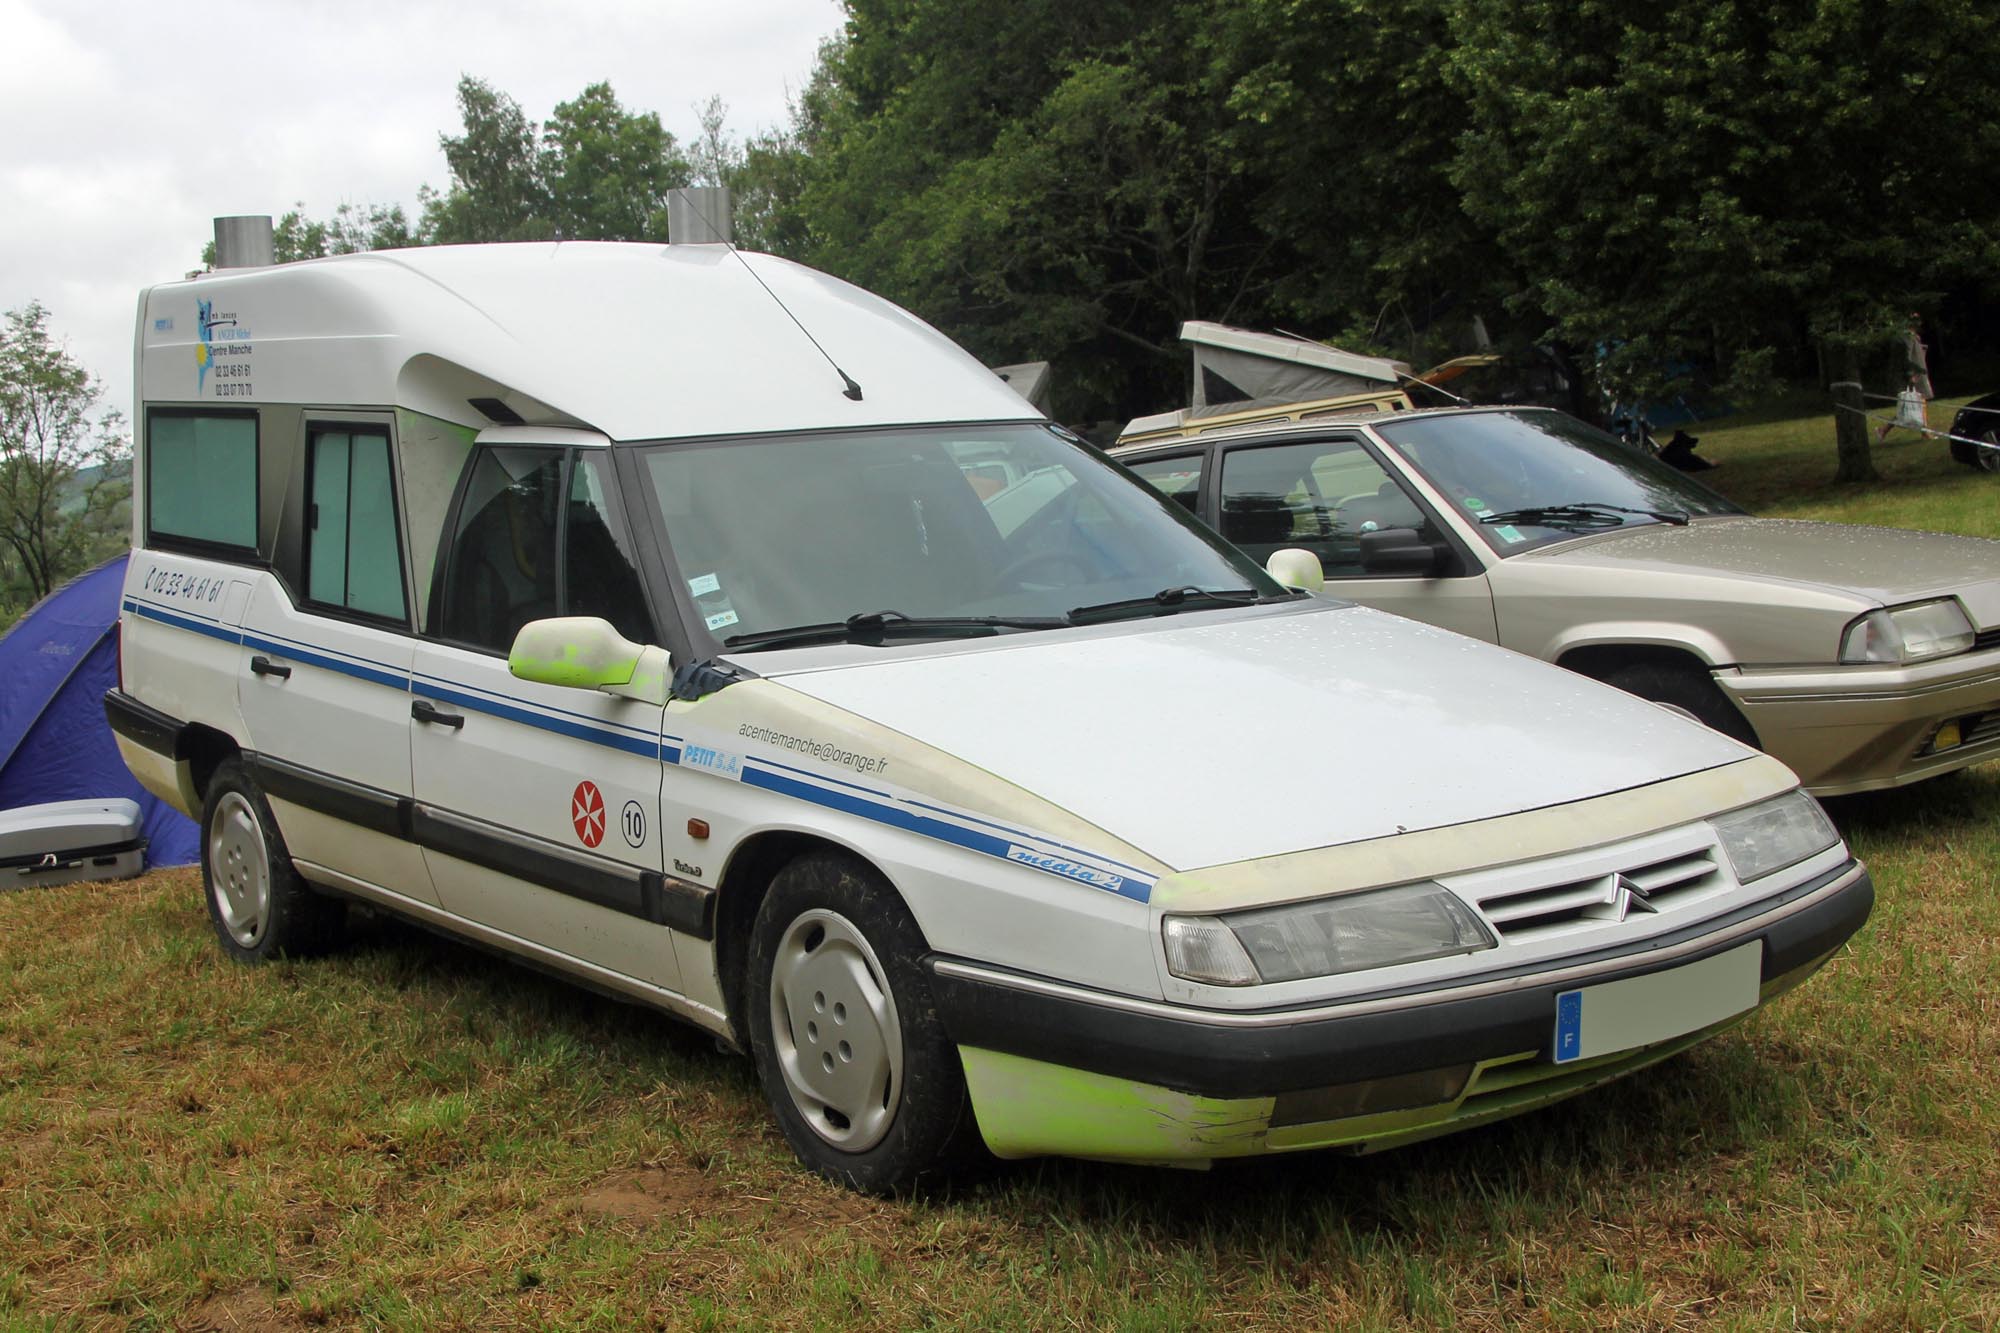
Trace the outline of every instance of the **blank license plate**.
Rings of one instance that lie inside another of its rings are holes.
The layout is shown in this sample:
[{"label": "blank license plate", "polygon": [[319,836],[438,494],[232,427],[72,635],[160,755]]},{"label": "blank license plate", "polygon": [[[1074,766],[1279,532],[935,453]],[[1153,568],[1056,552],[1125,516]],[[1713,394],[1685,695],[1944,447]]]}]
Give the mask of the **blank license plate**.
[{"label": "blank license plate", "polygon": [[1557,994],[1553,1060],[1562,1063],[1633,1049],[1687,1034],[1753,1008],[1758,1003],[1763,943],[1757,940],[1717,956],[1661,972]]}]

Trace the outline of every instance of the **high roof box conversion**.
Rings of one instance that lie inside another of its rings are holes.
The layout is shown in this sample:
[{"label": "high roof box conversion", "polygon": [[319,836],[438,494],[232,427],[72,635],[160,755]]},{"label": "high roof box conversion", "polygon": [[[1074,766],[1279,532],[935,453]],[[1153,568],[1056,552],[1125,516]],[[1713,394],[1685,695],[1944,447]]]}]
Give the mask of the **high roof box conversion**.
[{"label": "high roof box conversion", "polygon": [[332,944],[350,900],[399,913],[670,1012],[753,1054],[776,1119],[812,1168],[862,1189],[899,1189],[947,1170],[972,1149],[1182,1162],[1331,1145],[1389,1146],[1545,1103],[1671,1055],[1806,978],[1868,915],[1870,880],[1785,765],[1653,705],[1492,646],[1285,586],[1311,554],[1279,550],[1267,569],[1036,410],[935,331],[876,297],[783,261],[716,248],[530,244],[356,256],[163,285],[141,305],[135,547],[122,600],[123,674],[105,702],[125,760],[149,788],[201,820],[205,894],[222,948],[245,962]]}]

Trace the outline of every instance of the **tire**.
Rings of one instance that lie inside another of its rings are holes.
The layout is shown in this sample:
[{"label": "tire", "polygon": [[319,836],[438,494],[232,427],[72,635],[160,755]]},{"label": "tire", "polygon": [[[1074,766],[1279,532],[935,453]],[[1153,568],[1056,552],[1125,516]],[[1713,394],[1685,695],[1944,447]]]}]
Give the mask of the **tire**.
[{"label": "tire", "polygon": [[977,1137],[958,1054],[941,1027],[921,961],[929,947],[901,899],[877,872],[846,854],[816,851],[791,862],[776,875],[752,925],[745,1007],[753,1057],[768,1100],[794,1152],[809,1168],[838,1183],[872,1194],[900,1193],[943,1180],[976,1158]]},{"label": "tire", "polygon": [[225,952],[242,963],[257,964],[282,956],[304,957],[326,952],[338,942],[344,928],[345,904],[312,891],[297,874],[263,793],[240,759],[233,758],[220,764],[210,781],[203,808],[202,845],[203,884],[210,918]]},{"label": "tire", "polygon": [[1973,462],[1978,469],[1989,473],[2000,472],[2000,429],[1988,429],[1975,436],[1988,447],[1975,448]]},{"label": "tire", "polygon": [[1616,669],[1603,677],[1605,683],[1670,708],[1752,748],[1761,748],[1753,729],[1705,673],[1693,667],[1666,663],[1640,663]]}]

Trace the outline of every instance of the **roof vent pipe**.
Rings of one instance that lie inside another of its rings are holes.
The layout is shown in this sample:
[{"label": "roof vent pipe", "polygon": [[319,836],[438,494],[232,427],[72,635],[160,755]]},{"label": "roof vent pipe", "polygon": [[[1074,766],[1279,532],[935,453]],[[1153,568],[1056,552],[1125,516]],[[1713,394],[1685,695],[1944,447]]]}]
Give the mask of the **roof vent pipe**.
[{"label": "roof vent pipe", "polygon": [[673,189],[668,194],[668,244],[700,244],[729,243],[733,241],[732,217],[733,211],[732,192],[723,185]]},{"label": "roof vent pipe", "polygon": [[217,271],[271,266],[276,263],[273,235],[273,224],[270,215],[245,215],[214,218],[215,258],[214,266]]}]

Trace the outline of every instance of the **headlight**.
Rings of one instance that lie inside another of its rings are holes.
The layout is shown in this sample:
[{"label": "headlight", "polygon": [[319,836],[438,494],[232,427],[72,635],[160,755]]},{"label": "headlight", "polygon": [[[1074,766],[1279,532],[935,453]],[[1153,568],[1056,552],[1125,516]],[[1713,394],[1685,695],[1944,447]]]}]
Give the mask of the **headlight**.
[{"label": "headlight", "polygon": [[1800,789],[1779,797],[1711,818],[1710,822],[1740,882],[1746,883],[1799,862],[1839,843],[1841,838],[1815,799]]},{"label": "headlight", "polygon": [[1447,890],[1433,883],[1420,883],[1214,917],[1167,916],[1163,928],[1169,971],[1184,979],[1221,985],[1269,983],[1358,971],[1493,948],[1498,943],[1473,911]]},{"label": "headlight", "polygon": [[1849,625],[1843,636],[1840,659],[1843,664],[1915,662],[1971,649],[1975,638],[1974,628],[1956,599],[1947,598],[1866,613]]}]

